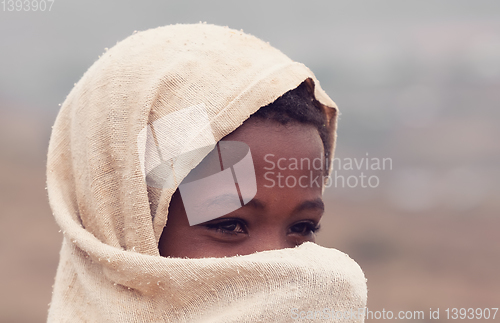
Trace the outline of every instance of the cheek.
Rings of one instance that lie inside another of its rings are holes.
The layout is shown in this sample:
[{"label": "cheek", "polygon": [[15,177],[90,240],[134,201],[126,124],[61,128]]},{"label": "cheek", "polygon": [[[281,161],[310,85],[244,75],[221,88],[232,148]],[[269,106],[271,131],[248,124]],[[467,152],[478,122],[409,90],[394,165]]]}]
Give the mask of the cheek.
[{"label": "cheek", "polygon": [[214,253],[214,246],[208,245],[201,228],[196,226],[190,227],[179,227],[167,225],[162,234],[159,244],[160,255],[165,257],[190,258],[201,258],[205,257],[216,256]]},{"label": "cheek", "polygon": [[159,247],[160,255],[165,256],[172,256],[176,257],[185,253],[192,249],[189,237],[193,237],[191,233],[192,228],[189,225],[179,192],[177,190],[172,197],[168,211],[167,223],[162,233],[159,243]]}]

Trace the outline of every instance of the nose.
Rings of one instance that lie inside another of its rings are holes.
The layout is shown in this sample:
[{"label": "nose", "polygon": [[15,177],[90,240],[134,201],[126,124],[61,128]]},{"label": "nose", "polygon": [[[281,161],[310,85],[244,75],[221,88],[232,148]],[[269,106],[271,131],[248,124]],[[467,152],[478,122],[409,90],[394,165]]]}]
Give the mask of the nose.
[{"label": "nose", "polygon": [[270,231],[264,231],[250,237],[251,241],[250,246],[253,252],[257,252],[269,250],[275,250],[287,248],[296,246],[295,244],[287,240],[286,235],[280,233],[280,230],[276,230]]}]

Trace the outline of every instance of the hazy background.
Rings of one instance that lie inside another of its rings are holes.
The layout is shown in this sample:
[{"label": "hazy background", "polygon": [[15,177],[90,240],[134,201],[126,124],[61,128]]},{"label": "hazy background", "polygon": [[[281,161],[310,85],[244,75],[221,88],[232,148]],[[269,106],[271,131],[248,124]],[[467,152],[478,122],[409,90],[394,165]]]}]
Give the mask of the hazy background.
[{"label": "hazy background", "polygon": [[37,322],[45,320],[57,263],[62,236],[54,222],[46,198],[44,169],[49,136],[58,108],[75,83],[104,50],[138,30],[176,23],[195,23],[201,21],[242,29],[271,43],[293,59],[304,63],[315,72],[323,87],[342,109],[336,158],[391,158],[392,170],[338,170],[337,176],[377,176],[378,186],[373,188],[338,186],[326,190],[327,211],[319,238],[319,243],[345,251],[361,265],[368,280],[370,310],[425,310],[427,320],[429,308],[441,308],[441,318],[446,307],[500,307],[500,126],[500,1],[399,1],[210,1],[56,1],[49,12],[16,12],[0,11],[0,243],[1,266],[0,322]]}]

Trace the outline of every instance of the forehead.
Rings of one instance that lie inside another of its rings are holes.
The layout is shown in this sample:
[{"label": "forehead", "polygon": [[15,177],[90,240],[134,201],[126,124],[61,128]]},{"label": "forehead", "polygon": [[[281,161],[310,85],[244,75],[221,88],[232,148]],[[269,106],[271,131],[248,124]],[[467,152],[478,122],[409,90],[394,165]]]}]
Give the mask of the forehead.
[{"label": "forehead", "polygon": [[314,158],[322,155],[324,151],[323,144],[318,131],[313,125],[303,124],[295,122],[284,125],[271,120],[264,120],[251,118],[233,132],[222,140],[227,140],[240,141],[246,143],[250,148],[256,164],[266,155],[271,154],[285,158]]},{"label": "forehead", "polygon": [[[271,160],[281,160],[280,164],[299,162],[303,165],[310,165],[316,160],[316,166],[319,160],[323,163],[324,147],[318,131],[314,126],[306,124],[294,123],[283,125],[272,120],[250,119],[233,132],[222,139],[221,142],[227,142],[227,145],[219,145],[198,165],[190,173],[187,178],[189,182],[194,178],[200,178],[204,176],[209,176],[221,170],[223,159],[230,162],[228,164],[232,166],[245,155],[249,147],[255,170],[258,173],[267,169],[269,165],[265,165]],[[233,149],[238,146],[237,143],[244,143],[241,149]]]}]

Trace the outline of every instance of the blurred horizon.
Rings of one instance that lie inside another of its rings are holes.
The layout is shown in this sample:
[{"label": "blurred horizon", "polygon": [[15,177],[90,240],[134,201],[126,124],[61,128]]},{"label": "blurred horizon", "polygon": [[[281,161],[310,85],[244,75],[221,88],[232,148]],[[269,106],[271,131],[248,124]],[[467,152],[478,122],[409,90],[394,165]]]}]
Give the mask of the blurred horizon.
[{"label": "blurred horizon", "polygon": [[341,111],[335,157],[341,159],[391,158],[392,168],[383,170],[335,169],[337,176],[373,176],[378,179],[376,187],[330,187],[325,190],[326,211],[318,240],[320,244],[344,251],[358,262],[367,275],[369,291],[368,308],[375,310],[424,310],[451,307],[497,307],[500,296],[500,239],[497,231],[500,226],[500,126],[500,1],[441,0],[430,2],[403,2],[395,0],[321,1],[254,1],[250,3],[223,1],[141,1],[93,1],[54,3],[50,12],[0,12],[0,39],[2,44],[0,72],[0,251],[4,258],[0,273],[5,288],[0,305],[0,321],[13,323],[45,320],[62,239],[49,208],[45,189],[45,160],[51,128],[60,105],[73,86],[105,50],[135,32],[169,24],[206,22],[243,30],[268,42],[291,58],[308,66],[321,82],[321,86],[338,105]]}]

